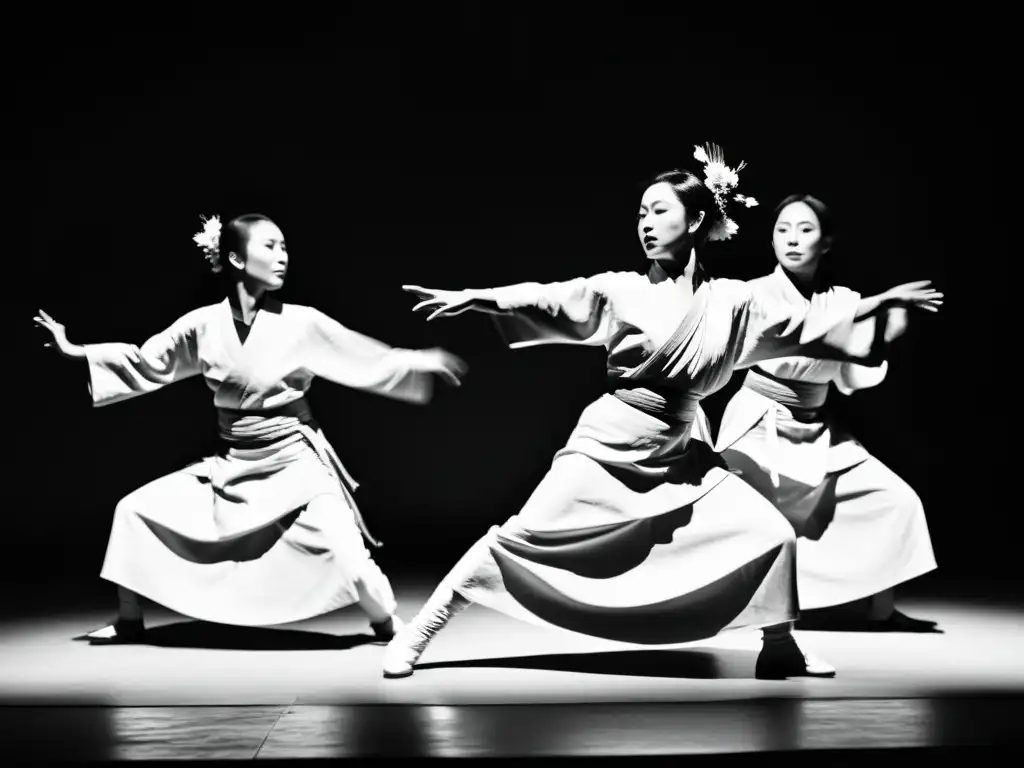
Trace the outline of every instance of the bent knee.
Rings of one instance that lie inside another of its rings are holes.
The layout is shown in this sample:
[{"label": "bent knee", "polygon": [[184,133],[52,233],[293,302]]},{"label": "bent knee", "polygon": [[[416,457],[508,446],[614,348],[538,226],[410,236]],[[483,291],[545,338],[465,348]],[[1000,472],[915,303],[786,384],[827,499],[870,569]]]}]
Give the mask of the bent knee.
[{"label": "bent knee", "polygon": [[335,553],[336,561],[339,569],[344,575],[345,579],[351,582],[356,588],[366,591],[373,591],[383,578],[383,573],[367,552],[365,556],[357,555],[344,555]]},{"label": "bent knee", "polygon": [[371,555],[365,544],[362,532],[357,524],[355,511],[341,498],[333,495],[323,495],[312,500],[296,521],[304,527],[317,533],[317,537],[340,559],[356,562],[371,561]]}]

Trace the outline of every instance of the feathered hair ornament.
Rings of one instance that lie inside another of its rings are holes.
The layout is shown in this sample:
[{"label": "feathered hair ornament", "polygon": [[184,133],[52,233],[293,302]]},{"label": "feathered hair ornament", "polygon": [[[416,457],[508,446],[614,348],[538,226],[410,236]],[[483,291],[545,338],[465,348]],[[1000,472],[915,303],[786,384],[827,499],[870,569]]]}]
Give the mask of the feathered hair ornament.
[{"label": "feathered hair ornament", "polygon": [[193,236],[193,240],[202,249],[213,273],[218,273],[223,269],[220,260],[220,241],[222,225],[220,219],[216,214],[209,218],[200,216],[204,228]]},{"label": "feathered hair ornament", "polygon": [[732,199],[748,208],[758,205],[757,199],[733,193],[739,184],[738,173],[747,165],[743,161],[734,169],[725,164],[724,153],[718,145],[705,143],[704,147],[695,146],[694,158],[704,165],[705,183],[714,196],[721,215],[719,220],[709,233],[709,240],[729,240],[738,230],[738,226],[727,214],[727,205]]}]

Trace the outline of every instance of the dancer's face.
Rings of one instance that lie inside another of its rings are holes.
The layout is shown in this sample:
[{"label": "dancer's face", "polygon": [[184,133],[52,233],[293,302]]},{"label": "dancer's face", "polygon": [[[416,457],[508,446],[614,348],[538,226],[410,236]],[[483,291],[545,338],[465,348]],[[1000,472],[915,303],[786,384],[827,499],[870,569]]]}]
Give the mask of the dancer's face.
[{"label": "dancer's face", "polygon": [[250,225],[244,251],[244,259],[232,258],[232,265],[244,271],[246,278],[261,286],[266,290],[278,290],[284,285],[288,264],[288,255],[283,233],[275,224],[269,221],[260,221]]},{"label": "dancer's face", "polygon": [[822,236],[819,219],[813,209],[804,202],[793,202],[781,211],[775,224],[773,239],[773,246],[778,263],[791,272],[813,275],[817,270],[822,256],[830,246],[829,238]]},{"label": "dancer's face", "polygon": [[674,260],[680,257],[688,258],[692,243],[692,234],[700,223],[699,219],[695,222],[689,217],[685,208],[668,182],[659,182],[648,188],[643,195],[638,213],[637,228],[638,236],[648,258],[653,260],[666,259]]}]

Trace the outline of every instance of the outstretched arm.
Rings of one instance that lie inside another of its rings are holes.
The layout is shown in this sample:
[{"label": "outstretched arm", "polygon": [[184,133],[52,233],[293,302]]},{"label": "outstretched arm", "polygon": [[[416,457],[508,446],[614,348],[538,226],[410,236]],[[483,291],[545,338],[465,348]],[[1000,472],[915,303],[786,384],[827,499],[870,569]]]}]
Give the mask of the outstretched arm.
[{"label": "outstretched arm", "polygon": [[[944,294],[931,288],[930,281],[917,281],[897,286],[875,296],[860,299],[856,318],[861,319],[874,316],[884,327],[881,333],[883,343],[887,345],[904,334],[908,321],[908,309],[912,307],[931,312],[938,312],[944,302]],[[845,395],[880,385],[887,376],[888,362],[884,360],[879,364],[870,366],[849,362],[844,362],[833,381],[838,391]]]},{"label": "outstretched arm", "polygon": [[196,312],[185,315],[167,329],[151,337],[141,347],[125,343],[107,343],[80,345],[71,344],[67,339],[64,327],[40,309],[36,323],[50,332],[53,340],[45,346],[55,348],[66,358],[86,361],[89,374],[89,389],[94,407],[108,405],[158,390],[169,384],[200,373],[196,340]]},{"label": "outstretched arm", "polygon": [[943,304],[944,294],[931,288],[931,281],[916,281],[899,285],[874,296],[860,299],[855,320],[875,315],[882,310],[905,310],[910,307],[915,307],[926,311],[937,312]]},{"label": "outstretched arm", "polygon": [[478,311],[490,314],[507,344],[514,348],[551,343],[562,343],[595,346],[605,345],[610,335],[611,317],[603,284],[610,276],[600,275],[592,278],[580,278],[570,281],[544,284],[531,282],[495,288],[452,291],[428,289],[417,286],[404,286],[405,290],[414,293],[422,300],[413,311],[430,311],[429,320],[439,317],[451,317],[467,311]]},{"label": "outstretched arm", "polygon": [[[847,362],[842,365],[833,380],[838,391],[845,395],[850,395],[857,391],[878,386],[885,380],[888,372],[888,361],[883,361],[880,365],[868,366]],[[885,344],[890,344],[904,333],[908,324],[908,309],[904,306],[896,305],[878,309],[884,319],[885,328],[883,336]],[[937,312],[937,307],[931,310]]]},{"label": "outstretched arm", "polygon": [[318,310],[310,310],[309,346],[307,368],[315,375],[341,385],[408,402],[425,403],[431,399],[433,392],[433,376],[438,376],[451,385],[458,386],[467,369],[465,362],[442,349],[416,350],[396,348],[346,327]]},{"label": "outstretched arm", "polygon": [[769,295],[755,286],[744,283],[737,289],[735,315],[740,343],[736,360],[736,367],[747,367],[763,360],[794,355],[828,359],[870,367],[883,365],[887,343],[894,338],[888,311],[904,301],[915,307],[915,299],[935,311],[934,301],[941,303],[941,294],[926,290],[927,282],[908,284],[907,299],[898,293],[905,285],[893,290],[887,300],[878,302],[866,314],[860,295],[846,289],[835,289],[813,296],[808,308],[799,307]]}]

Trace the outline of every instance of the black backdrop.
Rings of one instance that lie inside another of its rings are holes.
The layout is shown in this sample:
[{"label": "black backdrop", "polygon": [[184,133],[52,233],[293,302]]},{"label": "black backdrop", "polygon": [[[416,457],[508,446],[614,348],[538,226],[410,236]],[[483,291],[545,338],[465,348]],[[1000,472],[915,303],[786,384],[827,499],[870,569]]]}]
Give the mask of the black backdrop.
[{"label": "black backdrop", "polygon": [[17,125],[29,133],[13,159],[25,161],[31,238],[7,302],[16,312],[15,353],[7,370],[18,437],[10,442],[7,582],[94,581],[101,562],[112,509],[120,496],[216,447],[209,391],[196,379],[113,408],[89,409],[81,370],[40,349],[28,320],[40,305],[67,325],[73,342],[141,341],[191,308],[220,298],[191,239],[201,213],[266,212],[288,236],[293,265],[284,300],[316,306],[349,326],[398,346],[446,346],[473,366],[464,386],[421,409],[319,383],[311,395],[319,421],[362,486],[359,499],[375,533],[385,540],[384,567],[442,569],[476,537],[518,510],[602,382],[600,351],[555,347],[515,352],[503,349],[484,316],[425,324],[400,284],[464,287],[565,279],[610,269],[644,268],[633,221],[641,180],[653,172],[692,160],[693,144],[715,140],[733,162],[748,161],[740,189],[763,203],[739,217],[740,236],[719,249],[725,273],[751,277],[772,269],[770,208],[787,193],[807,189],[832,204],[842,229],[835,256],[841,281],[867,294],[910,279],[931,278],[947,292],[948,308],[938,317],[922,317],[894,350],[887,384],[838,404],[855,434],[920,492],[929,513],[944,582],[1013,577],[1013,538],[1001,532],[1013,502],[1003,500],[998,455],[1009,416],[999,413],[999,393],[979,389],[1000,340],[1001,303],[979,266],[979,225],[994,230],[976,211],[994,180],[992,108],[982,75],[998,69],[981,43],[979,20],[921,20],[865,13],[829,18],[785,14],[651,17],[629,16],[618,5],[593,3],[564,18],[467,9],[442,17],[357,7],[336,13],[176,10],[166,15],[41,15],[21,32],[28,44],[13,71]]}]

